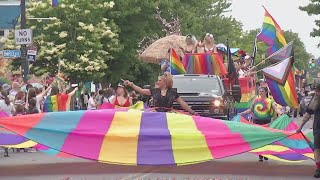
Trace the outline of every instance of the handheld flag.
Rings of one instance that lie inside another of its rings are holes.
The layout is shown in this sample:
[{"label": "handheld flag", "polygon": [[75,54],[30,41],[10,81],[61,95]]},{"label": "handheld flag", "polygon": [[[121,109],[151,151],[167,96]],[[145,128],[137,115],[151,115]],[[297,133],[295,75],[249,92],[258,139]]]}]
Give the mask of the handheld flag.
[{"label": "handheld flag", "polygon": [[170,67],[171,73],[172,75],[185,74],[186,72],[186,71],[178,55],[173,48],[171,48],[170,59]]},{"label": "handheld flag", "polygon": [[268,51],[268,55],[270,55],[272,54],[287,44],[283,33],[282,30],[278,24],[275,20],[269,13],[266,9],[267,8],[263,7],[265,10],[265,15],[263,25],[261,31],[258,35],[257,38],[265,43],[269,45]]}]

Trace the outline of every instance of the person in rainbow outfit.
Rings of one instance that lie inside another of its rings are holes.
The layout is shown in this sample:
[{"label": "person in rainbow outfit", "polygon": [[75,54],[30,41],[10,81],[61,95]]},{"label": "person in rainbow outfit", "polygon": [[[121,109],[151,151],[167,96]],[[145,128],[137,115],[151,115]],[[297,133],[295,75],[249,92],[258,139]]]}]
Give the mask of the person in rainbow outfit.
[{"label": "person in rainbow outfit", "polygon": [[[253,103],[249,109],[239,114],[241,115],[245,115],[251,113],[253,113],[253,123],[260,125],[262,125],[270,123],[272,119],[275,112],[279,115],[279,116],[283,114],[281,110],[277,107],[277,105],[272,99],[268,98],[268,88],[266,87],[259,87],[258,92],[259,96],[254,99]],[[259,161],[262,162],[264,158],[264,160],[268,160],[269,159],[260,155],[259,156]]]}]

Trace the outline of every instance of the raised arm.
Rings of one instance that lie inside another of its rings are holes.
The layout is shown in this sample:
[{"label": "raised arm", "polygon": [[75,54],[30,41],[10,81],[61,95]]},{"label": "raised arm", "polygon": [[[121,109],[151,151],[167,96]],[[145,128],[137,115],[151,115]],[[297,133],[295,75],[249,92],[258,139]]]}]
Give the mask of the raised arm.
[{"label": "raised arm", "polygon": [[151,93],[150,89],[144,89],[136,85],[132,82],[128,81],[130,80],[125,80],[124,83],[124,85],[129,86],[136,91],[143,95],[150,96],[151,94]]},{"label": "raised arm", "polygon": [[44,97],[46,95],[51,88],[52,87],[52,83],[50,86],[37,96]]},{"label": "raised arm", "polygon": [[78,89],[78,87],[76,87],[73,91],[68,94],[69,96],[73,96]]}]

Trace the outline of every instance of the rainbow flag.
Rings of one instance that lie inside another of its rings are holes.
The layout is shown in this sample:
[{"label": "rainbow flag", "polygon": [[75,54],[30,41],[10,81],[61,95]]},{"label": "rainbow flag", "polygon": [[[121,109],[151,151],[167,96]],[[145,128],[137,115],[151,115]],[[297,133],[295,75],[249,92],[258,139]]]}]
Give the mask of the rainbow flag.
[{"label": "rainbow flag", "polygon": [[[223,158],[257,149],[294,135],[293,133],[247,124],[229,121],[223,121],[205,117],[159,112],[152,112],[132,111],[124,112],[113,110],[95,110],[91,111],[72,111],[35,114],[5,118],[0,118],[0,125],[22,136],[55,150],[75,156],[106,163],[129,165],[184,165],[191,164]],[[225,140],[227,136],[228,141]]]},{"label": "rainbow flag", "polygon": [[171,73],[172,75],[185,74],[186,72],[186,71],[179,57],[173,48],[171,48],[170,61],[170,65]]},{"label": "rainbow flag", "polygon": [[294,74],[292,68],[292,59],[288,58],[288,59],[284,60],[280,63],[274,66],[265,68],[263,69],[263,73],[264,75],[269,88],[273,96],[275,101],[282,106],[288,106],[294,108],[298,108],[298,97],[296,92],[295,79]]},{"label": "rainbow flag", "polygon": [[61,5],[62,0],[52,0],[52,7],[55,7],[59,5],[60,3]]},{"label": "rainbow flag", "polygon": [[207,53],[198,53],[194,54],[186,54],[183,61],[183,64],[186,69],[187,74],[208,74],[220,76],[221,75],[225,75],[227,72],[222,59],[219,55],[218,53],[211,54]]},{"label": "rainbow flag", "polygon": [[49,96],[47,97],[44,103],[43,111],[46,112],[51,112],[64,111],[68,111],[70,110],[71,100],[71,96],[70,96],[67,94],[57,94],[59,95]]},{"label": "rainbow flag", "polygon": [[273,17],[272,17],[266,9],[264,6],[265,11],[265,15],[262,28],[261,27],[261,32],[257,35],[257,39],[258,39],[269,45],[268,54],[269,55],[273,54],[275,52],[287,44],[286,39],[285,41],[284,35],[281,28],[280,27]]}]

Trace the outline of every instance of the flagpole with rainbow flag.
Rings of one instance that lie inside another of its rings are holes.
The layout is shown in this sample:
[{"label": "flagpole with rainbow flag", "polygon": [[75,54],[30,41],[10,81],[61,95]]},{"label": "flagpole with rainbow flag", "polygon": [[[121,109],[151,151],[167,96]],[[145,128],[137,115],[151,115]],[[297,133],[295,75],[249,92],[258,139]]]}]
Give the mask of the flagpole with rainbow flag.
[{"label": "flagpole with rainbow flag", "polygon": [[[283,66],[279,65],[269,68],[268,71],[273,72],[282,72],[282,69],[288,69],[287,73],[278,74],[278,79],[283,79],[283,77],[288,77],[281,84],[277,81],[271,78],[267,78],[267,83],[273,96],[277,98],[273,99],[279,104],[283,106],[288,106],[292,108],[297,108],[298,106],[297,92],[296,91],[294,74],[292,68],[292,64],[288,63],[281,63],[286,59],[290,58],[291,53],[278,60]],[[283,31],[275,20],[263,5],[265,11],[265,15],[261,31],[257,36],[257,38],[269,46],[268,51],[268,56],[274,55],[280,52],[283,47],[287,47],[287,43],[285,39]],[[293,57],[291,63],[294,61]],[[263,73],[266,74],[266,72]]]}]

